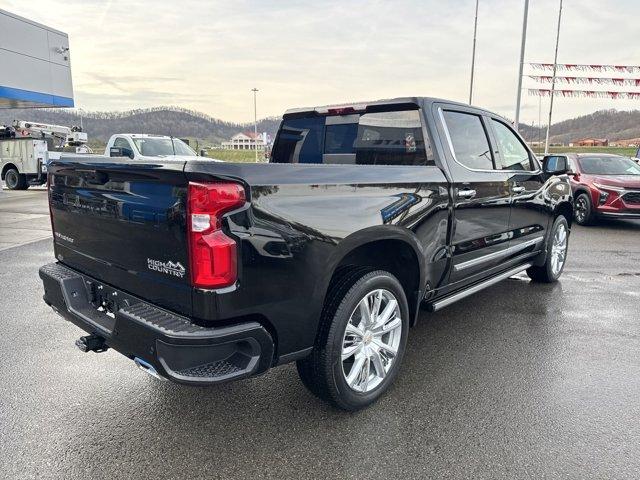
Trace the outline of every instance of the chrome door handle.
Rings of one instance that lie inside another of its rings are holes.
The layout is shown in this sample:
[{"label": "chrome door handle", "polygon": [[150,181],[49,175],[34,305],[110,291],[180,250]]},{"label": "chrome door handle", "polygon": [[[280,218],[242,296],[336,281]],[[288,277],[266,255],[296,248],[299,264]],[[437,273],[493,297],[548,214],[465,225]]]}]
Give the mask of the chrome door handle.
[{"label": "chrome door handle", "polygon": [[525,187],[521,186],[513,186],[512,188],[512,192],[518,194],[525,192]]},{"label": "chrome door handle", "polygon": [[471,199],[475,197],[477,193],[475,189],[463,188],[465,189],[459,189],[457,193],[458,198],[467,199]]}]

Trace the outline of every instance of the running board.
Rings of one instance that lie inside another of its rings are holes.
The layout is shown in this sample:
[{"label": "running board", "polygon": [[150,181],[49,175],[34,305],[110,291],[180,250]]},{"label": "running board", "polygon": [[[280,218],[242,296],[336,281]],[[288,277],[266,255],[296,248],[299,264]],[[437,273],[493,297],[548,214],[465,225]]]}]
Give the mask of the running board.
[{"label": "running board", "polygon": [[526,264],[511,269],[494,277],[472,286],[466,289],[452,294],[439,300],[427,303],[426,306],[427,310],[433,312],[437,311],[458,301],[480,291],[512,276],[526,270],[532,266],[531,264]]}]

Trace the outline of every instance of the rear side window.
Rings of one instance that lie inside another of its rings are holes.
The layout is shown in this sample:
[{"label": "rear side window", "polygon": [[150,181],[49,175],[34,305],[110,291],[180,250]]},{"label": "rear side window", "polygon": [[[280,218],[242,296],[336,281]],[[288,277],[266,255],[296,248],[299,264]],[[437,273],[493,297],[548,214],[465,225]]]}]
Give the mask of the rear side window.
[{"label": "rear side window", "polygon": [[[284,121],[271,159],[275,163],[314,163],[370,165],[435,165],[430,143],[424,140],[419,110],[405,110],[403,111],[380,112],[344,117],[314,117],[302,119],[288,119]],[[299,131],[304,125],[306,132]]]},{"label": "rear side window", "polygon": [[455,155],[457,161],[468,168],[486,170],[493,170],[494,166],[492,154],[488,138],[483,125],[481,119],[478,115],[452,111],[444,111],[443,113]]}]

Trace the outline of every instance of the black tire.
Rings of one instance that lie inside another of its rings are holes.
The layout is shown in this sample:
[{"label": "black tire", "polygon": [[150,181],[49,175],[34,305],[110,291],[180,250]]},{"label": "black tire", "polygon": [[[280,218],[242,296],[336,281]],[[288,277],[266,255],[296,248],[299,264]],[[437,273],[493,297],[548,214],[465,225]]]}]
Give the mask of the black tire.
[{"label": "black tire", "polygon": [[[559,215],[554,222],[547,241],[547,255],[544,265],[530,267],[527,271],[528,276],[534,281],[544,283],[553,283],[557,281],[562,274],[566,261],[566,255],[568,251],[569,239],[569,229],[567,220],[564,216]],[[557,269],[557,264],[554,264],[553,246],[557,236],[559,229],[564,229],[566,237],[566,242],[564,245],[564,252],[560,266]]]},{"label": "black tire", "polygon": [[585,193],[580,193],[576,198],[574,204],[574,219],[576,223],[582,226],[586,226],[592,224],[594,220],[593,208],[591,199],[589,195]]},{"label": "black tire", "polygon": [[26,176],[19,173],[17,169],[13,168],[9,168],[5,173],[5,182],[8,190],[25,190],[28,186]]},{"label": "black tire", "polygon": [[[408,319],[409,311],[405,293],[400,283],[391,273],[380,270],[372,271],[356,267],[345,272],[332,282],[324,306],[315,345],[311,355],[297,362],[297,370],[304,385],[315,395],[339,408],[350,411],[354,411],[364,408],[377,400],[393,383],[398,374],[406,346],[409,323]],[[401,329],[397,352],[383,378],[375,388],[365,392],[359,392],[349,387],[343,372],[343,361],[341,357],[346,327],[354,311],[362,300],[370,293],[380,289],[384,290],[395,296],[401,318]]]}]

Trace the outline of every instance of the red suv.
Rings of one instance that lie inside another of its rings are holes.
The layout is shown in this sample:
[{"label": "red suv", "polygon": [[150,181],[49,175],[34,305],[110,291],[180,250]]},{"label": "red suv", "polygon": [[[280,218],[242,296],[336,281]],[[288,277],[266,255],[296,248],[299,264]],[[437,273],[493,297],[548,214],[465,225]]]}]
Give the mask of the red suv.
[{"label": "red suv", "polygon": [[574,215],[576,223],[584,226],[594,222],[598,218],[640,218],[640,166],[629,158],[617,155],[596,153],[570,154],[550,155],[544,158],[545,164],[563,164],[565,158],[569,171],[569,175],[574,196]]}]

